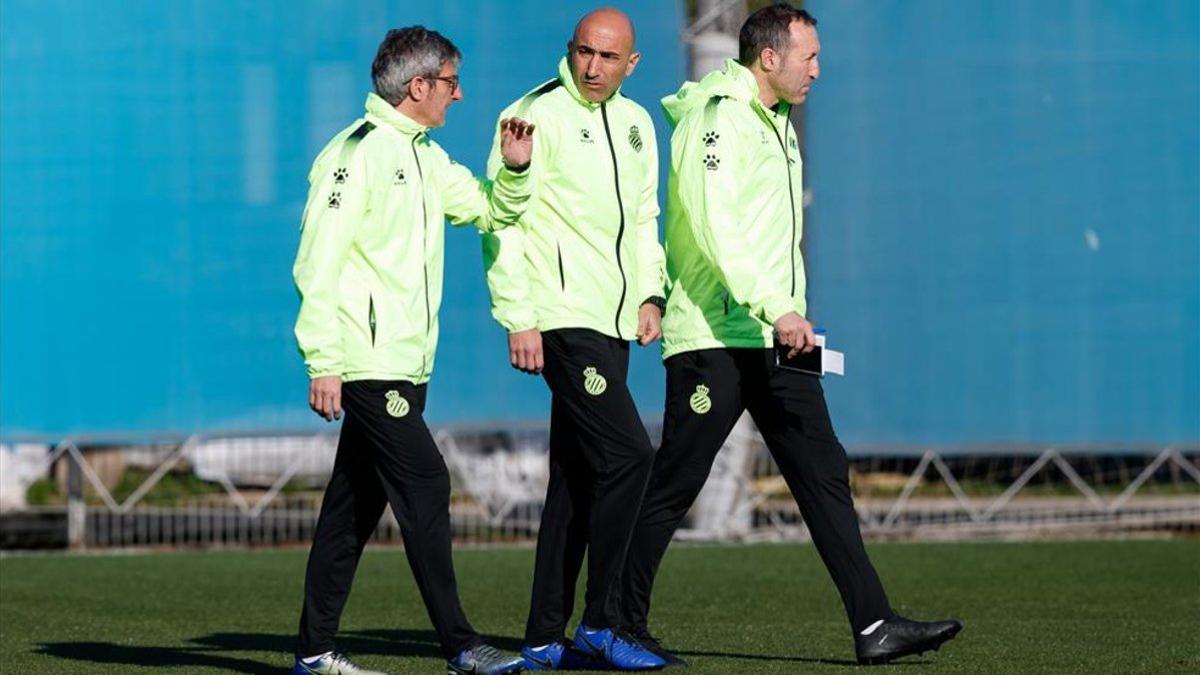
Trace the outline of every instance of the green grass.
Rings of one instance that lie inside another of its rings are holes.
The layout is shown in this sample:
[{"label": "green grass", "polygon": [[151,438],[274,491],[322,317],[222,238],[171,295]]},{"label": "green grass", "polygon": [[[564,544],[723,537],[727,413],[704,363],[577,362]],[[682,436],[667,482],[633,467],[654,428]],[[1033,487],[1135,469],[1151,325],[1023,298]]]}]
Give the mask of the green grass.
[{"label": "green grass", "polygon": [[[961,617],[965,631],[939,652],[906,659],[899,668],[921,672],[1200,672],[1200,540],[1160,541],[954,544],[879,544],[869,547],[896,609],[915,618]],[[303,550],[78,556],[10,556],[0,559],[0,645],[4,673],[230,672],[281,673],[289,666],[302,591]],[[666,559],[655,594],[654,629],[692,663],[691,673],[833,672],[852,666],[852,641],[836,594],[811,546],[673,547]],[[394,672],[441,673],[437,647],[401,551],[368,550],[342,622],[341,645],[366,665]],[[475,626],[501,647],[517,649],[528,605],[532,551],[527,549],[461,550],[456,557],[463,603]]]}]

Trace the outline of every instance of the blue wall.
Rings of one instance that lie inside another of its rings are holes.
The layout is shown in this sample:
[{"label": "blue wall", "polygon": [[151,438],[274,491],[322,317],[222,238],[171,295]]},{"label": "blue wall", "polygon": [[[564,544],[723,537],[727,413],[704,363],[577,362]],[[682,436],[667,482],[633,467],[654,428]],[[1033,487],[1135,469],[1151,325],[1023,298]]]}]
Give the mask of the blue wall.
[{"label": "blue wall", "polygon": [[855,441],[931,443],[1000,440],[1058,441],[1200,439],[1200,53],[1200,4],[1193,1],[954,1],[810,0],[823,44],[823,77],[810,94],[806,167],[814,201],[808,212],[808,256],[813,314],[848,353],[849,377],[829,384],[831,404],[844,437]]},{"label": "blue wall", "polygon": [[[197,0],[81,3],[3,0],[3,77],[0,98],[2,297],[0,364],[0,428],[7,434],[118,430],[285,427],[318,423],[306,407],[307,383],[291,332],[298,301],[290,278],[310,162],[326,140],[361,113],[374,51],[387,28],[420,22],[443,31],[464,51],[462,78],[465,95],[436,137],[458,161],[482,172],[495,116],[503,106],[554,74],[576,19],[595,3],[515,1],[420,3],[338,1],[226,3]],[[490,318],[477,234],[455,229],[447,237],[446,289],[438,367],[431,391],[431,419],[544,418],[548,405],[543,383],[509,369],[504,334]],[[638,30],[642,62],[624,89],[648,107],[684,77],[681,8],[676,2],[615,2],[631,13]],[[656,352],[649,350],[635,362],[634,380],[645,404],[660,409],[663,385]]]},{"label": "blue wall", "polygon": [[[1200,64],[1197,2],[808,0],[821,25],[823,76],[809,97],[806,165],[813,202],[806,219],[812,314],[848,356],[849,376],[827,381],[836,424],[848,442],[1081,441],[1200,439]],[[0,434],[316,426],[305,405],[306,379],[290,332],[297,302],[290,278],[309,162],[327,138],[359,114],[374,50],[387,27],[421,22],[444,31],[463,48],[465,95],[436,136],[460,162],[481,170],[493,116],[503,105],[550,75],[577,16],[596,2],[450,2],[416,10],[394,2],[270,1],[237,5],[196,0],[87,3],[0,1]],[[448,234],[442,341],[429,406],[433,421],[544,419],[548,406],[543,383],[508,369],[503,334],[489,318],[476,234],[455,229]],[[657,114],[656,98],[675,89],[686,71],[677,2],[621,2],[638,24],[643,62],[625,90]],[[636,350],[631,383],[646,416],[660,415],[663,386],[655,351]]]}]

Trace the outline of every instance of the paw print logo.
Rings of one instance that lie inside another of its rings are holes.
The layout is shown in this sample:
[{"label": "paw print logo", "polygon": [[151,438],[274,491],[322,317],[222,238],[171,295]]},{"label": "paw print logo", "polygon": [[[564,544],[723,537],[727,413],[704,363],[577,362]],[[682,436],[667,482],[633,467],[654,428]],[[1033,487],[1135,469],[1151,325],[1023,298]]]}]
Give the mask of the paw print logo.
[{"label": "paw print logo", "polygon": [[719,134],[714,131],[711,131],[704,134],[703,139],[704,145],[707,147],[711,147],[715,146],[717,141],[719,138]]},{"label": "paw print logo", "polygon": [[716,156],[712,154],[707,154],[704,159],[704,163],[707,170],[711,171],[715,171],[719,167],[720,159]]},{"label": "paw print logo", "polygon": [[328,206],[335,209],[340,207],[341,197],[340,192],[334,191],[329,197],[327,201]]},{"label": "paw print logo", "polygon": [[334,182],[337,184],[344,184],[348,176],[348,172],[346,168],[337,168],[334,173]]},{"label": "paw print logo", "polygon": [[584,128],[581,131],[581,141],[587,143],[592,142],[590,129]]},{"label": "paw print logo", "polygon": [[395,179],[394,184],[399,185],[406,184],[406,176],[403,169],[397,169],[395,172]]}]

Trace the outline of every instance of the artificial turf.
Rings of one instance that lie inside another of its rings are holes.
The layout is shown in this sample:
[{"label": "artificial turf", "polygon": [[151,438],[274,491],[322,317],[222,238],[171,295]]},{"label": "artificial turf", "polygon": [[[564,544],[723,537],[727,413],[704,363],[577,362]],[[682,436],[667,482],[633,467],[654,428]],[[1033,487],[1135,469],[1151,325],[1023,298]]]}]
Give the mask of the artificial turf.
[{"label": "artificial turf", "polygon": [[[902,660],[897,668],[929,672],[1200,672],[1200,540],[1015,543],[876,544],[869,547],[896,610],[913,618],[960,617],[966,624],[964,632],[939,652]],[[95,555],[5,556],[0,562],[0,673],[226,672],[283,673],[290,666],[306,552],[297,550]],[[665,559],[656,590],[652,627],[667,645],[692,662],[691,673],[827,672],[854,666],[852,643],[838,597],[813,548],[805,545],[674,546]],[[444,673],[437,646],[401,550],[373,549],[366,552],[342,622],[340,645],[363,665],[396,673]],[[456,552],[461,597],[471,621],[499,647],[518,649],[527,609],[533,552],[528,549],[477,549]]]}]

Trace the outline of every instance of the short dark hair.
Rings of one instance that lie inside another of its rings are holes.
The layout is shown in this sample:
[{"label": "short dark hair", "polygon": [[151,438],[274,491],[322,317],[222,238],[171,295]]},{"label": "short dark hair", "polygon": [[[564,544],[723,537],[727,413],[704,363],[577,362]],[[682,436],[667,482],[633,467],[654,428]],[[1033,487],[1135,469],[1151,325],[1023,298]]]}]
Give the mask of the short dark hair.
[{"label": "short dark hair", "polygon": [[810,26],[816,26],[817,20],[805,10],[796,8],[788,4],[781,3],[763,7],[749,16],[740,29],[739,38],[739,62],[745,66],[749,66],[759,59],[763,49],[770,48],[781,54],[785,53],[790,44],[790,25],[796,21],[801,21]]},{"label": "short dark hair", "polygon": [[392,105],[397,105],[407,97],[407,83],[414,77],[435,77],[447,62],[460,63],[462,54],[453,43],[439,33],[419,25],[389,30],[379,47],[372,65],[372,77],[376,93]]}]

